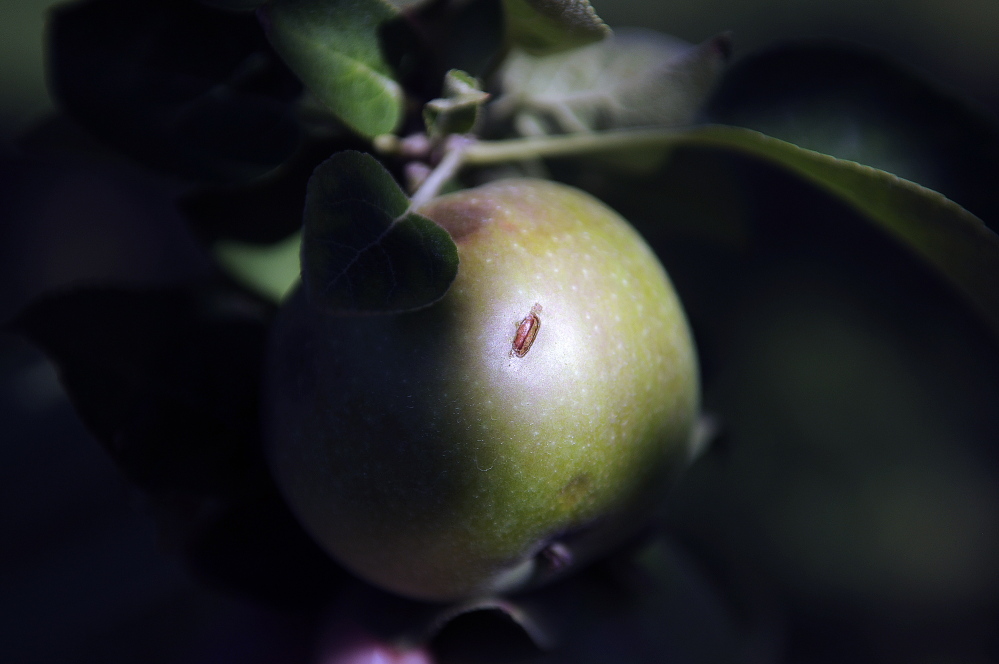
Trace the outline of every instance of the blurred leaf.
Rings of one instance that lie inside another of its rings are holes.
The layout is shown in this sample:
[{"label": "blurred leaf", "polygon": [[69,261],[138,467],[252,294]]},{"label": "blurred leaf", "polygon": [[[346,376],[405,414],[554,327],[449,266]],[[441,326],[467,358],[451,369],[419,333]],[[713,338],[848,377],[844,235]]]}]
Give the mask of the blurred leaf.
[{"label": "blurred leaf", "polygon": [[458,70],[450,70],[445,77],[443,93],[444,97],[431,100],[424,107],[424,123],[431,138],[440,138],[453,133],[469,133],[477,121],[481,107],[489,98],[488,93],[483,92],[478,81],[468,73]]},{"label": "blurred leaf", "polygon": [[130,479],[144,489],[154,491],[188,487],[195,490],[211,490],[242,485],[263,471],[257,458],[257,396],[269,308],[257,300],[228,288],[137,291],[114,289],[87,289],[51,296],[26,308],[14,325],[52,358],[82,419]]},{"label": "blurred leaf", "polygon": [[157,290],[85,289],[50,296],[31,305],[12,324],[50,356],[79,415],[128,478],[146,493],[163,544],[181,555],[198,577],[214,586],[289,606],[325,605],[343,574],[302,530],[285,505],[271,479],[261,450],[258,401],[270,306],[230,286],[215,283]]},{"label": "blurred leaf", "polygon": [[112,146],[146,165],[187,178],[219,182],[246,181],[270,171],[291,155],[297,147],[300,131],[292,103],[301,87],[274,57],[252,16],[222,12],[179,0],[92,0],[59,7],[52,13],[49,25],[49,73],[55,97],[76,120]]},{"label": "blurred leaf", "polygon": [[[883,233],[850,205],[774,164],[731,154],[729,160],[742,177],[751,208],[751,239],[738,251],[701,252],[712,276],[701,299],[713,300],[692,312],[702,357],[711,357],[704,402],[722,414],[729,437],[693,465],[670,500],[671,526],[710,560],[715,573],[750,606],[758,595],[785,607],[783,640],[805,661],[881,661],[889,650],[894,661],[918,661],[932,648],[935,660],[946,661],[956,653],[979,653],[996,616],[995,595],[999,580],[999,486],[994,442],[999,434],[999,345],[973,310],[924,260]],[[674,277],[675,264],[664,258]]]},{"label": "blurred leaf", "polygon": [[301,229],[307,183],[315,168],[331,154],[339,150],[364,147],[364,142],[357,138],[335,137],[329,140],[313,140],[306,142],[294,156],[265,177],[244,184],[206,186],[187,193],[180,197],[177,203],[180,210],[188,219],[196,234],[208,245],[221,240],[231,240],[259,245],[278,242]]},{"label": "blurred leaf", "polygon": [[503,0],[507,38],[509,43],[535,54],[555,53],[599,41],[610,35],[611,31],[598,16],[588,0]]},{"label": "blurred leaf", "polygon": [[642,547],[623,551],[565,580],[516,597],[482,601],[442,611],[435,624],[431,647],[441,662],[543,661],[552,663],[599,664],[607,662],[701,664],[734,661],[746,636],[739,633],[727,602],[688,555],[660,536]]},{"label": "blurred leaf", "polygon": [[297,232],[277,243],[263,246],[231,240],[224,240],[217,243],[214,248],[215,254],[221,265],[231,276],[254,292],[264,296],[276,303],[280,302],[298,283],[301,273],[300,261],[301,233]]},{"label": "blurred leaf", "polygon": [[[408,16],[435,55],[440,70],[459,69],[484,79],[491,72],[496,56],[503,50],[503,13],[502,0],[475,0],[471,2],[434,2]],[[439,85],[439,77],[434,83]]]},{"label": "blurred leaf", "polygon": [[256,9],[266,3],[268,0],[199,0],[206,6],[218,9],[232,11],[250,11]]},{"label": "blurred leaf", "polygon": [[520,135],[568,133],[631,127],[667,127],[691,123],[711,91],[729,55],[729,37],[722,35],[695,47],[662,34],[643,30],[619,30],[611,37],[597,44],[555,55],[535,56],[522,51],[511,52],[500,72],[502,94],[490,108],[491,120],[511,120]]},{"label": "blurred leaf", "polygon": [[719,126],[692,131],[682,141],[740,151],[773,162],[816,184],[850,204],[892,236],[904,243],[941,272],[973,302],[995,332],[999,333],[999,236],[985,227],[981,220],[937,192],[877,169],[815,152],[751,131]]},{"label": "blurred leaf", "polygon": [[429,219],[409,211],[409,200],[390,175],[375,159],[365,153],[346,151],[333,156],[317,168],[309,183],[305,212],[302,245],[302,276],[305,289],[313,303],[332,311],[369,313],[409,310],[429,305],[443,296],[456,275],[458,264],[457,250],[449,234]]},{"label": "blurred leaf", "polygon": [[273,0],[261,9],[260,15],[268,36],[275,49],[315,95],[335,113],[344,123],[363,136],[370,137],[395,131],[401,120],[403,111],[403,93],[387,60],[382,45],[382,30],[398,14],[391,5],[381,0]]},{"label": "blurred leaf", "polygon": [[803,42],[784,45],[741,60],[727,72],[705,113],[711,121],[747,127],[816,151],[876,167],[937,190],[983,219],[994,230],[999,230],[999,190],[994,186],[999,176],[999,122],[927,80],[918,73],[880,53],[867,51],[857,46],[830,42]]}]

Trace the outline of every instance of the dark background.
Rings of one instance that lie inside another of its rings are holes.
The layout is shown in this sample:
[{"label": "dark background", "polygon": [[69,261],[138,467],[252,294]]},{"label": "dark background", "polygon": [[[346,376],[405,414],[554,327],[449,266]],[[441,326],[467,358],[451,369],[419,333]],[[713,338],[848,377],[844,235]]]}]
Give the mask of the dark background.
[{"label": "dark background", "polygon": [[[974,623],[977,605],[995,589],[995,563],[975,557],[995,552],[997,488],[993,453],[982,457],[996,430],[982,402],[996,386],[991,361],[976,354],[988,345],[968,322],[915,332],[891,312],[870,312],[891,300],[890,294],[859,297],[866,287],[829,276],[836,268],[811,265],[807,277],[784,258],[758,273],[758,287],[732,316],[748,334],[742,341],[718,340],[744,372],[724,372],[716,398],[741,419],[743,451],[773,438],[759,409],[792,407],[802,414],[790,434],[845,450],[885,471],[855,479],[874,494],[914,440],[926,468],[937,468],[916,485],[898,473],[901,490],[885,494],[899,504],[857,531],[848,504],[857,491],[836,499],[844,485],[817,478],[804,489],[788,484],[782,507],[754,515],[775,541],[786,535],[795,554],[782,568],[810,594],[832,599],[815,610],[837,616],[836,602],[863,604],[907,635],[919,630],[919,602],[952,602],[960,607],[953,620]],[[250,661],[242,655],[280,651],[291,633],[274,613],[197,586],[162,549],[141,501],[78,422],[49,363],[26,343],[5,333],[0,342],[0,660],[12,662]],[[165,284],[207,272],[210,265],[172,205],[178,187],[114,159],[98,163],[59,155],[24,157],[14,141],[54,110],[44,86],[42,28],[46,1],[5,0],[0,31],[0,319],[7,320],[36,295],[78,283]],[[678,0],[667,3],[617,0],[594,5],[611,25],[644,25],[696,42],[728,29],[735,32],[736,58],[783,39],[818,36],[844,38],[887,51],[969,97],[989,114],[999,115],[999,20],[993,0],[818,1]],[[966,556],[933,553],[955,514],[973,520],[960,534],[979,533],[981,541],[953,540]],[[830,544],[840,535],[866,542],[885,523],[902,524],[880,546],[861,544],[843,553]],[[754,364],[776,362],[779,377],[762,389],[753,389]],[[812,433],[858,429],[874,420],[883,432],[857,431],[848,446]],[[985,662],[981,647],[962,655],[957,647],[952,661]],[[746,529],[746,515],[714,512],[713,517]],[[698,510],[690,507],[677,518],[689,527]],[[747,314],[745,307],[770,307],[766,317]],[[878,453],[863,445],[867,440],[888,441]],[[693,540],[718,541],[717,533],[693,533]],[[947,454],[963,442],[978,452]],[[897,556],[914,546],[928,555]],[[853,591],[858,583],[871,590],[868,597]],[[836,426],[823,429],[823,417],[836,419]],[[932,347],[940,353],[921,362]]]}]

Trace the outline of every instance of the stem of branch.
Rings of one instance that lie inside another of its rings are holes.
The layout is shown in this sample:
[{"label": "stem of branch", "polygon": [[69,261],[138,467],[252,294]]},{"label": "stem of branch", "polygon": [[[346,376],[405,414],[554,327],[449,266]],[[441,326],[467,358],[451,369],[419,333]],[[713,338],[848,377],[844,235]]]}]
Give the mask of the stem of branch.
[{"label": "stem of branch", "polygon": [[524,138],[494,141],[479,141],[466,136],[455,136],[450,139],[443,158],[411,198],[410,209],[416,209],[438,195],[444,184],[453,177],[466,165],[485,165],[549,157],[567,156],[629,148],[659,146],[672,142],[679,135],[690,130],[689,129],[635,129]]},{"label": "stem of branch", "polygon": [[535,137],[494,141],[480,141],[468,145],[464,150],[463,165],[483,165],[538,158],[566,156],[628,148],[662,145],[673,141],[679,134],[687,132],[689,128],[673,129],[634,129]]}]

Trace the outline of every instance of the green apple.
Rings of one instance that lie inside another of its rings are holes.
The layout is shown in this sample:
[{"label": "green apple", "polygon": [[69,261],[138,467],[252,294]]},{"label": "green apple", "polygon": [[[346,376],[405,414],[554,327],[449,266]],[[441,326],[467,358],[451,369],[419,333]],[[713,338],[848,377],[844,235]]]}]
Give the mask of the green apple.
[{"label": "green apple", "polygon": [[546,181],[515,178],[436,198],[419,211],[448,230],[458,246],[460,263],[456,280],[442,300],[419,311],[385,315],[335,316],[311,305],[303,291],[292,296],[278,317],[269,360],[267,446],[273,473],[293,510],[318,542],[344,566],[377,586],[416,599],[450,601],[525,588],[569,572],[614,547],[646,525],[673,477],[686,462],[699,403],[697,360],[684,313],[665,271],[639,235],[617,214],[584,192]]}]

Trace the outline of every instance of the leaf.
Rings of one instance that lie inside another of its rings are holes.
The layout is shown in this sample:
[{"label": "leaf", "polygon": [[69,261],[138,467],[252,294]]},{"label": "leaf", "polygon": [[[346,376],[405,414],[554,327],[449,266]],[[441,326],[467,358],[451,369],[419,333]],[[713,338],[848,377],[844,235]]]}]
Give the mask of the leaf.
[{"label": "leaf", "polygon": [[309,183],[305,209],[302,246],[302,277],[305,290],[313,303],[335,312],[350,313],[373,313],[409,310],[426,306],[443,297],[457,273],[458,261],[457,248],[447,232],[429,219],[409,211],[409,200],[390,175],[375,159],[365,153],[347,151],[336,154],[318,167]]},{"label": "leaf", "polygon": [[345,140],[339,136],[331,139],[307,141],[299,152],[267,176],[246,184],[225,186],[206,186],[184,194],[177,201],[178,207],[187,218],[197,235],[209,245],[221,240],[233,240],[254,245],[261,245],[278,242],[301,229],[307,183],[316,167],[333,153],[345,149],[361,149],[365,143],[359,139]]},{"label": "leaf", "polygon": [[199,0],[207,6],[228,11],[249,11],[254,10],[263,5],[268,0]]},{"label": "leaf", "polygon": [[695,47],[662,34],[644,30],[621,30],[602,42],[557,55],[535,56],[523,51],[514,51],[504,63],[500,73],[502,94],[490,108],[492,121],[512,121],[517,132],[523,135],[556,134],[633,127],[669,127],[691,123],[712,89],[729,55],[729,37],[722,35]]},{"label": "leaf", "polygon": [[563,51],[599,41],[610,35],[611,31],[598,16],[588,0],[503,0],[507,38],[509,43],[537,55]]},{"label": "leaf", "polygon": [[146,495],[163,544],[179,554],[200,579],[218,587],[288,606],[324,606],[344,574],[299,526],[281,498],[271,478],[261,451],[259,416],[262,365],[272,307],[228,285],[211,284],[150,290],[91,288],[51,295],[32,304],[16,318],[11,326],[40,347],[54,364],[79,416],[123,472]]},{"label": "leaf", "polygon": [[876,167],[937,190],[982,218],[991,229],[999,231],[999,192],[994,185],[999,168],[999,122],[927,80],[924,76],[878,52],[870,52],[853,45],[807,41],[773,48],[737,62],[726,74],[705,113],[712,122],[747,127],[806,148]]},{"label": "leaf", "polygon": [[147,491],[187,488],[201,492],[243,485],[256,474],[265,473],[256,454],[258,386],[270,307],[233,289],[218,288],[135,291],[122,289],[86,289],[50,296],[32,304],[16,319],[13,326],[51,356],[81,418],[131,480]]},{"label": "leaf", "polygon": [[482,91],[479,82],[468,73],[458,70],[450,70],[445,77],[443,93],[445,97],[432,100],[424,106],[424,123],[431,138],[438,139],[453,133],[469,133],[478,119],[481,107],[489,98],[489,94]]},{"label": "leaf", "polygon": [[712,127],[692,132],[688,137],[691,142],[737,150],[771,161],[794,172],[849,203],[891,235],[905,244],[940,271],[974,303],[993,329],[999,333],[999,237],[985,226],[981,220],[939,193],[881,170],[811,151],[752,131],[721,127]]},{"label": "leaf", "polygon": [[215,255],[223,269],[240,283],[275,303],[281,302],[298,283],[301,271],[300,261],[301,241],[301,233],[296,232],[279,242],[269,245],[258,245],[232,240],[224,240],[217,243],[214,248]]},{"label": "leaf", "polygon": [[292,106],[301,86],[274,56],[252,16],[224,12],[173,0],[94,0],[59,7],[52,13],[48,28],[49,54],[48,68],[54,94],[65,109],[95,136],[145,165],[186,178],[218,182],[244,182],[268,172],[288,158],[297,147],[301,131]]},{"label": "leaf", "polygon": [[366,137],[393,132],[401,121],[403,110],[403,93],[393,74],[382,47],[382,31],[398,14],[391,5],[381,0],[273,0],[259,11],[268,37],[275,49],[312,92],[342,121],[356,132]]}]

